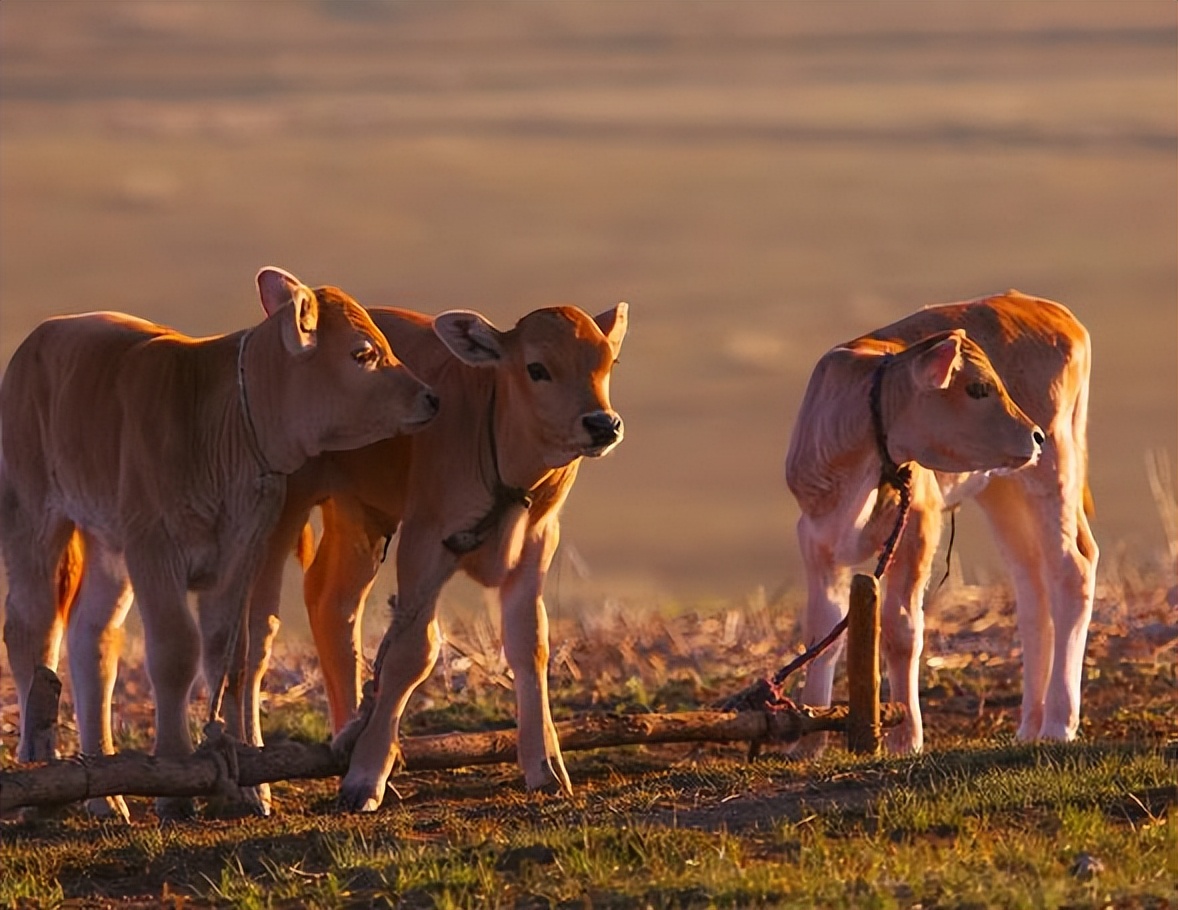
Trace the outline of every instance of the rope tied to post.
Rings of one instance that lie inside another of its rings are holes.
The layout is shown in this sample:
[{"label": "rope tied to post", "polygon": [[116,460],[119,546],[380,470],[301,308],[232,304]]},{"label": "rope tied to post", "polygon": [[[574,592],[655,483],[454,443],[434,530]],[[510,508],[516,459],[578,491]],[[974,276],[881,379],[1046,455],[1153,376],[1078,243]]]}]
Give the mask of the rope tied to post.
[{"label": "rope tied to post", "polygon": [[240,792],[239,778],[240,772],[234,741],[226,732],[223,721],[214,719],[207,722],[203,729],[203,740],[195,754],[199,756],[206,756],[212,759],[217,769],[217,775],[215,783],[215,796],[231,801],[237,799]]},{"label": "rope tied to post", "polygon": [[[873,576],[881,581],[891,563],[896,547],[906,525],[911,503],[911,488],[912,470],[909,464],[898,465],[891,457],[887,443],[887,434],[882,415],[882,386],[884,373],[894,358],[893,354],[885,353],[872,374],[869,402],[875,444],[881,465],[878,490],[891,486],[899,495],[898,513],[894,527],[884,543]],[[769,678],[763,678],[740,692],[720,702],[717,708],[728,711],[761,710],[771,712],[799,709],[785,693],[784,683],[789,676],[814,660],[835,642],[847,628],[849,616],[845,615],[824,638],[812,645]]]}]

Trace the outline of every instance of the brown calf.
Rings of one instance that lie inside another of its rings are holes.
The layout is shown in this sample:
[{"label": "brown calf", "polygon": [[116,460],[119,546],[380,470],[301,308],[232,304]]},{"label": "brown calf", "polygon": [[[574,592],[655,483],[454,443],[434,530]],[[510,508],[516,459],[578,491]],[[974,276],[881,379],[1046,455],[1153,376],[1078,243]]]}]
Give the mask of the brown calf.
[{"label": "brown calf", "polygon": [[[337,747],[354,749],[340,797],[345,807],[370,811],[379,806],[397,755],[399,723],[411,693],[435,665],[439,644],[435,605],[441,587],[458,569],[501,594],[505,654],[514,672],[520,734],[519,760],[529,788],[571,788],[549,711],[547,692],[548,639],[542,586],[559,540],[558,512],[571,488],[582,457],[602,456],[622,439],[622,422],[608,402],[610,374],[627,328],[625,303],[594,318],[574,307],[545,308],[525,316],[511,331],[499,331],[475,312],[451,311],[432,318],[404,310],[372,309],[371,315],[407,366],[437,389],[443,403],[437,419],[421,433],[315,459],[291,479],[288,501],[254,591],[243,727],[249,740],[260,743],[257,697],[277,618],[281,569],[313,505],[321,502],[325,531],[305,577],[306,601],[328,691]],[[359,706],[360,617],[389,537],[400,527],[396,559],[399,592],[391,624],[383,643],[374,709],[344,728]]]},{"label": "brown calf", "polygon": [[[203,673],[213,688],[226,672],[226,650],[245,611],[250,582],[285,499],[286,475],[326,449],[360,446],[425,425],[438,410],[433,393],[401,367],[365,310],[336,288],[311,289],[280,269],[266,268],[256,278],[267,319],[249,330],[198,340],[131,316],[105,312],[51,319],[36,328],[15,352],[0,387],[0,540],[10,582],[4,636],[22,710],[21,761],[50,759],[33,753],[27,696],[36,666],[56,667],[65,629],[83,753],[113,752],[110,712],[121,628],[135,593],[145,628],[147,665],[156,701],[156,754],[176,757],[192,751],[186,710],[203,638]],[[199,630],[185,603],[188,590],[199,592]],[[187,800],[160,801],[165,814],[190,812]],[[119,800],[94,810],[126,812]]]},{"label": "brown calf", "polygon": [[[1084,647],[1092,609],[1098,551],[1088,523],[1086,422],[1091,354],[1089,334],[1064,306],[1013,291],[969,302],[929,307],[826,353],[815,368],[797,418],[786,462],[786,479],[802,510],[797,528],[809,589],[803,632],[808,643],[822,638],[846,612],[846,568],[876,554],[896,521],[897,497],[881,484],[881,445],[893,462],[912,466],[912,509],[885,581],[882,643],[893,699],[907,705],[908,721],[889,735],[888,746],[895,752],[919,751],[924,741],[918,696],[919,659],[923,643],[923,601],[945,510],[972,496],[983,508],[1014,583],[1024,655],[1024,691],[1020,739],[1072,739],[1078,728]],[[840,645],[816,659],[808,672],[803,697],[806,704],[828,705]],[[880,383],[882,440],[876,441],[869,401],[876,377]]]}]

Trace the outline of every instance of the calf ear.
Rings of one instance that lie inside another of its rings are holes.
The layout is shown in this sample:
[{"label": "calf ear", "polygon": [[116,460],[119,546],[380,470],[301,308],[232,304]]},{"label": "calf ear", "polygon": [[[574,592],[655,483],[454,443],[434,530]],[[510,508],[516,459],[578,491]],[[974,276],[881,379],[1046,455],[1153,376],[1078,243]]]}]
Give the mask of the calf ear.
[{"label": "calf ear", "polygon": [[596,316],[595,321],[605,336],[610,346],[615,360],[618,358],[621,346],[628,327],[628,303],[622,302],[615,307]]},{"label": "calf ear", "polygon": [[913,365],[918,388],[925,389],[943,389],[948,387],[954,375],[961,366],[961,344],[966,334],[960,329],[955,329],[942,340],[934,344],[917,358]]},{"label": "calf ear", "polygon": [[503,352],[500,340],[502,333],[478,313],[466,310],[452,310],[439,314],[434,320],[434,332],[458,359],[469,365],[475,366],[495,363],[502,359]]},{"label": "calf ear", "polygon": [[262,304],[268,316],[272,316],[288,304],[294,304],[291,320],[284,324],[282,329],[284,344],[291,354],[312,350],[317,343],[318,301],[314,291],[305,285],[289,272],[276,267],[266,267],[259,271],[256,279]]}]

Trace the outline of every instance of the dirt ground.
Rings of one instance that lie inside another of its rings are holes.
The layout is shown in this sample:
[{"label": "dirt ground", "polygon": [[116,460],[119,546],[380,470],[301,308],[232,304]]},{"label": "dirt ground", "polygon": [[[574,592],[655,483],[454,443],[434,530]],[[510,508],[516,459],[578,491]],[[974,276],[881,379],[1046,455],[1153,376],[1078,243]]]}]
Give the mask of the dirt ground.
[{"label": "dirt ground", "polygon": [[[176,893],[200,907],[212,884],[248,874],[262,879],[282,861],[310,876],[341,865],[330,851],[334,831],[347,831],[348,843],[468,844],[471,831],[552,830],[585,824],[640,825],[647,830],[737,838],[748,861],[797,863],[799,847],[781,839],[782,826],[826,816],[857,819],[868,827],[878,801],[904,784],[904,773],[872,760],[857,763],[835,750],[828,766],[811,763],[800,770],[772,745],[750,766],[743,744],[612,748],[565,754],[577,795],[569,800],[527,796],[515,764],[396,774],[383,811],[371,817],[342,816],[334,809],[337,780],[283,782],[274,785],[275,817],[235,822],[203,820],[160,844],[150,799],[129,799],[134,824],[125,835],[71,813],[50,824],[4,824],[5,845],[15,856],[28,849],[93,851],[94,860],[70,859],[56,875],[71,908],[160,906]],[[1021,654],[1008,592],[1000,586],[977,587],[952,580],[933,597],[921,691],[929,763],[917,772],[966,781],[1010,766],[1011,774],[1043,762],[1073,763],[1084,747],[1159,752],[1171,768],[1178,759],[1178,588],[1166,589],[1160,576],[1127,571],[1099,588],[1086,661],[1081,741],[1074,749],[1017,750],[1010,747],[1019,716]],[[559,617],[553,627],[552,699],[557,720],[597,710],[679,712],[708,706],[784,663],[798,637],[795,599],[772,603],[757,598],[725,610],[676,614],[611,605],[607,610]],[[441,662],[410,704],[406,730],[411,735],[495,728],[512,724],[512,688],[492,614],[475,614],[445,623]],[[298,645],[279,650],[266,681],[263,711],[268,742],[286,736],[319,741],[326,733],[325,695],[314,655]],[[149,747],[152,706],[140,648],[131,647],[114,696],[119,747]],[[1129,826],[1159,825],[1178,806],[1178,791],[1163,773],[1160,783],[1101,801],[1100,812]],[[9,676],[0,677],[0,765],[11,763],[18,718]],[[355,901],[388,888],[375,871],[336,869]],[[496,868],[516,869],[526,862],[552,863],[551,848],[503,847]],[[1019,825],[1059,825],[1030,792],[1020,795]],[[958,822],[921,832],[921,844],[951,844],[962,838]],[[62,733],[64,752],[77,747],[66,678]],[[646,906],[640,901],[600,895],[578,906]],[[1155,907],[1167,904],[1124,898],[1117,907]],[[712,906],[703,890],[681,906]],[[194,722],[204,715],[203,697],[193,708]],[[895,829],[896,839],[918,835]],[[405,894],[403,906],[419,906]]]},{"label": "dirt ground", "polygon": [[[1094,334],[1091,479],[1098,510],[1095,530],[1110,561],[1171,562],[1144,466],[1147,453],[1178,454],[1178,265],[1174,6],[1167,2],[1093,2],[467,3],[286,0],[257,4],[124,0],[6,0],[0,7],[0,364],[38,321],[54,313],[120,308],[199,334],[232,330],[258,318],[251,277],[262,264],[279,263],[313,283],[336,283],[372,304],[478,308],[505,326],[533,307],[566,300],[595,311],[628,299],[633,323],[612,388],[628,436],[614,456],[585,467],[565,514],[565,552],[553,582],[554,600],[574,607],[614,596],[698,605],[802,586],[791,528],[797,512],[781,481],[784,450],[809,369],[823,350],[921,306],[1013,287],[1067,302]],[[983,583],[998,576],[983,526],[966,510],[956,545],[966,581]],[[477,596],[459,586],[448,597],[478,606]]]},{"label": "dirt ground", "polygon": [[[705,709],[789,661],[800,640],[796,602],[755,601],[715,612],[662,613],[656,610],[623,610],[616,602],[610,610],[557,618],[552,627],[551,685],[554,716],[560,720],[584,711],[669,712]],[[1099,588],[1087,649],[1081,738],[1091,742],[1178,743],[1178,586],[1165,590],[1161,577],[1129,572]],[[1010,592],[1001,586],[979,587],[950,582],[935,595],[929,607],[921,682],[927,749],[946,750],[1009,741],[1018,726],[1021,695],[1021,653]],[[438,666],[414,696],[404,727],[409,736],[514,724],[512,686],[495,617],[487,612],[443,623],[444,642]],[[304,644],[279,649],[264,685],[264,725],[272,734],[327,735],[326,699],[316,657]],[[116,740],[124,747],[150,748],[154,711],[140,643],[133,642],[125,655],[115,695]],[[0,679],[0,742],[15,750],[19,718],[10,674]],[[64,674],[61,750],[69,755],[77,749],[68,674]],[[671,746],[652,750],[655,764],[692,752],[689,746]],[[488,772],[487,786],[513,776],[512,768]],[[742,746],[701,747],[712,754],[741,754]],[[198,726],[205,706],[199,690],[191,715]],[[846,699],[845,679],[836,683],[835,699]],[[802,674],[790,680],[796,698]],[[365,652],[374,654],[376,641],[369,641]],[[439,776],[427,774],[421,779],[437,783]],[[412,774],[403,789],[415,790]]]}]

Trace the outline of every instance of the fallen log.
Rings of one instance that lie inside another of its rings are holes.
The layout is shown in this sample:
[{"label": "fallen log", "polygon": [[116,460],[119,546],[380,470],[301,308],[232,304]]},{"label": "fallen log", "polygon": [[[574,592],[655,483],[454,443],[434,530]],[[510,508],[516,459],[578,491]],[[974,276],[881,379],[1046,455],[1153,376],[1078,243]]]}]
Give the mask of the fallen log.
[{"label": "fallen log", "polygon": [[[0,814],[19,807],[54,805],[113,795],[198,797],[215,795],[231,782],[246,786],[296,779],[318,779],[343,775],[348,761],[332,751],[330,745],[282,741],[258,748],[224,740],[185,758],[162,758],[131,750],[108,756],[79,757],[0,772]],[[848,713],[846,705],[774,712],[690,712],[671,714],[587,714],[556,724],[563,752],[622,746],[702,742],[792,741],[809,733],[846,730]],[[517,731],[511,730],[404,737],[401,742],[405,771],[433,770],[515,761]],[[900,723],[905,713],[902,704],[882,705],[882,724],[886,727]]]}]

